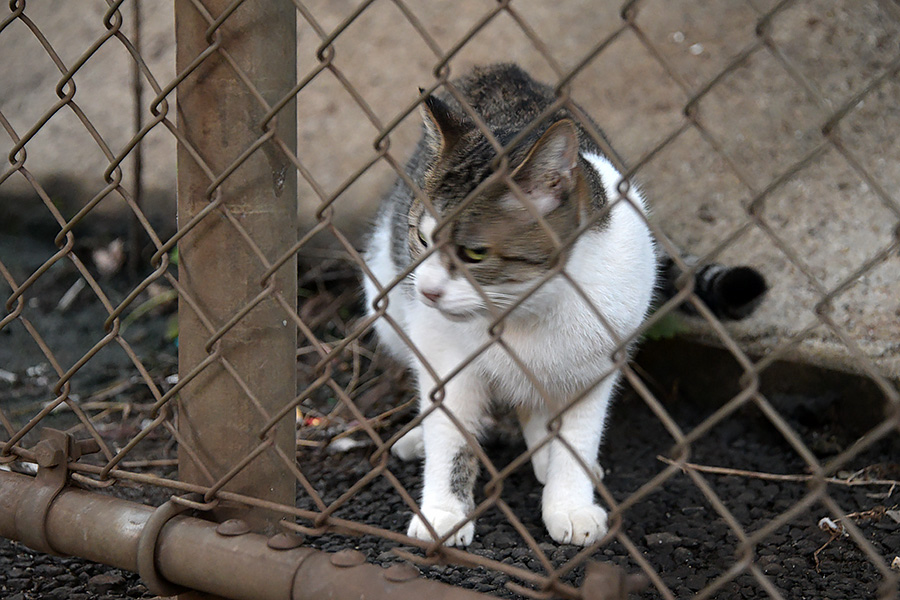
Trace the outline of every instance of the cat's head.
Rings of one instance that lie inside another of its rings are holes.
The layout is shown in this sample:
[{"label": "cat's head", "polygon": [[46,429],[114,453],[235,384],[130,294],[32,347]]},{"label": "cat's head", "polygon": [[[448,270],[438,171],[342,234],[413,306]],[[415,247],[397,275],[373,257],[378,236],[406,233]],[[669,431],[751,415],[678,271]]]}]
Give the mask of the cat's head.
[{"label": "cat's head", "polygon": [[[486,138],[465,114],[432,96],[424,104],[426,147],[432,158],[425,172],[424,190],[436,212],[432,213],[419,199],[413,201],[408,218],[408,245],[413,259],[438,246],[414,271],[415,288],[418,299],[452,318],[463,319],[489,312],[486,298],[501,311],[514,303],[520,295],[565,258],[568,250],[559,246],[577,229],[589,201],[589,190],[579,165],[577,126],[565,117],[549,124],[513,148],[509,156],[508,178],[491,168],[497,154]],[[501,144],[507,144],[518,132],[501,130],[493,132]],[[535,298],[523,305],[523,310],[535,309]],[[517,192],[507,182],[514,181]]]}]

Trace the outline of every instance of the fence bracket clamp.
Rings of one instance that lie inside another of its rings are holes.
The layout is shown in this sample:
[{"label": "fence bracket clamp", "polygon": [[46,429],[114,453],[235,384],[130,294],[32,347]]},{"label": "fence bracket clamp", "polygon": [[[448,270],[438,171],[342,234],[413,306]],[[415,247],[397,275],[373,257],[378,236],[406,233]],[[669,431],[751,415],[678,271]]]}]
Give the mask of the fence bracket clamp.
[{"label": "fence bracket clamp", "polygon": [[[171,583],[159,573],[156,564],[158,539],[163,528],[172,518],[192,509],[190,507],[176,502],[170,499],[156,509],[144,525],[138,542],[137,555],[137,561],[138,573],[149,591],[161,597],[167,597],[176,596],[189,590],[187,588]],[[199,500],[199,495],[189,494]]]},{"label": "fence bracket clamp", "polygon": [[21,502],[17,508],[16,517],[22,543],[37,551],[60,556],[51,546],[46,536],[46,522],[52,503],[67,483],[68,463],[79,459],[81,456],[99,451],[100,447],[94,439],[77,440],[70,434],[51,428],[44,428],[41,432],[41,440],[31,449],[38,466],[35,482],[39,485],[37,493],[27,502]]}]

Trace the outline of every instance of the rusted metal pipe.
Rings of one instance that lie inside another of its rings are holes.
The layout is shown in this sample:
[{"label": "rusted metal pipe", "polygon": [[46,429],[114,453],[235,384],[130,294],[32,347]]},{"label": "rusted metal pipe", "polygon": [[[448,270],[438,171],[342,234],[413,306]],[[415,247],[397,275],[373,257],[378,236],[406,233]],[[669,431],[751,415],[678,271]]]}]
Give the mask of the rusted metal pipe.
[{"label": "rusted metal pipe", "polygon": [[[153,513],[154,509],[140,504],[127,502],[112,497],[66,487],[55,498],[43,516],[47,542],[52,550],[58,554],[73,555],[131,571],[137,571],[136,555],[138,542],[143,526]],[[29,526],[16,518],[22,507],[34,501],[43,487],[35,478],[20,474],[0,471],[0,537],[18,540],[28,544],[29,532],[22,530]]]},{"label": "rusted metal pipe", "polygon": [[[204,0],[201,6],[188,0],[175,1],[176,67],[187,76],[177,87],[177,123],[181,141],[178,146],[178,219],[183,237],[179,242],[179,282],[190,299],[179,296],[179,372],[183,379],[215,351],[220,356],[183,387],[179,395],[179,478],[183,481],[234,491],[281,504],[294,505],[297,481],[275,451],[277,445],[285,456],[294,456],[295,418],[291,411],[267,434],[275,436],[265,448],[259,436],[270,417],[296,396],[296,329],[275,298],[277,293],[289,302],[296,302],[297,269],[294,255],[268,278],[269,267],[285,255],[297,239],[297,198],[296,169],[277,145],[275,137],[292,150],[296,147],[296,103],[292,100],[271,119],[268,110],[288,95],[296,80],[296,7],[288,1],[260,0],[235,7],[233,0]],[[255,531],[274,532],[281,515],[257,509],[220,505],[212,512],[216,521],[236,517],[247,520]],[[192,219],[217,200],[220,207],[192,225]]]},{"label": "rusted metal pipe", "polygon": [[[365,556],[353,549],[331,554],[300,546],[278,544],[270,537],[254,533],[224,535],[215,523],[189,516],[177,515],[164,522],[151,549],[155,570],[168,583],[235,600],[403,600],[490,600],[490,596],[421,578],[412,565],[395,565],[386,569],[365,563]],[[52,551],[61,554],[78,556],[124,569],[138,572],[138,547],[148,539],[146,530],[155,512],[162,510],[105,495],[67,487],[62,490],[49,505],[45,519],[47,539]],[[31,501],[45,484],[30,476],[0,471],[0,536],[21,541],[24,536],[16,515],[22,505]]]}]

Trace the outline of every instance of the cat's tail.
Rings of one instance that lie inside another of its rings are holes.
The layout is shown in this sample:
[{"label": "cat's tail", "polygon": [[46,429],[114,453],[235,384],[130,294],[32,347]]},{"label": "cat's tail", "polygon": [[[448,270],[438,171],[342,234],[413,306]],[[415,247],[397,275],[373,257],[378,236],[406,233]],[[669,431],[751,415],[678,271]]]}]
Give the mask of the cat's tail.
[{"label": "cat's tail", "polygon": [[[697,268],[694,275],[694,293],[702,300],[715,316],[721,319],[739,320],[750,316],[763,300],[768,290],[768,285],[763,275],[754,268],[747,266],[729,266],[716,263],[710,263]],[[665,256],[662,262],[662,278],[661,293],[662,299],[666,300],[676,295],[679,290],[677,281],[683,272],[671,257]],[[689,314],[697,314],[691,303],[685,302],[680,305],[680,310]],[[696,257],[686,254],[681,260],[691,268],[698,262]]]}]

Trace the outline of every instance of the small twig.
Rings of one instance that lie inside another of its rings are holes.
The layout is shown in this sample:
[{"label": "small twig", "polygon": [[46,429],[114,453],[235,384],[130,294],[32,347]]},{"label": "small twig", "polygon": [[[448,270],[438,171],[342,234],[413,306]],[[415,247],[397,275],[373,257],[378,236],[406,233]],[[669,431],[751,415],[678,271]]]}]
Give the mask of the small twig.
[{"label": "small twig", "polygon": [[140,378],[135,377],[131,377],[116,382],[110,385],[105,388],[94,393],[81,403],[82,408],[86,408],[86,403],[93,402],[98,402],[107,400],[123,392],[137,384]]},{"label": "small twig", "polygon": [[[692,470],[706,473],[722,475],[729,475],[775,481],[807,482],[818,479],[812,475],[790,474],[777,474],[697,464],[677,461],[658,455],[657,459],[667,464],[677,466],[684,470]],[[827,477],[822,480],[831,484],[850,486],[881,485],[900,486],[900,481],[885,479],[861,480],[848,480],[831,477]]]},{"label": "small twig", "polygon": [[367,377],[368,373],[372,370],[371,365],[365,374],[361,377],[361,381],[363,381],[355,391],[357,399],[366,391],[379,383],[381,379],[388,375],[384,372],[377,374],[371,377]]},{"label": "small twig", "polygon": [[[366,420],[367,423],[374,428],[381,428],[386,425],[385,421],[395,414],[408,408],[417,401],[413,398],[396,407],[395,407]],[[357,423],[344,431],[331,438],[328,443],[331,443],[338,439],[345,437],[364,429],[362,423]]]},{"label": "small twig", "polygon": [[[122,420],[124,421],[131,409],[126,405],[124,407],[118,406],[107,408],[99,413],[90,417],[91,427],[98,427],[94,424],[101,422],[107,417],[115,412],[121,411],[123,415]],[[79,422],[64,431],[70,435],[76,433],[83,429],[86,430],[88,426],[83,422]]]},{"label": "small twig", "polygon": [[157,307],[173,302],[178,299],[178,291],[171,289],[162,292],[142,303],[136,307],[122,320],[121,329],[122,334],[132,323]]},{"label": "small twig", "polygon": [[[678,462],[658,454],[657,459],[667,464],[680,467],[684,471],[689,469],[699,472],[722,475],[729,475],[775,481],[806,482],[817,479],[811,475],[787,474],[777,474],[729,468]],[[858,480],[853,478],[860,476],[861,471],[852,475],[847,479],[840,479],[832,477],[822,478],[826,483],[851,487],[869,485],[890,485],[892,490],[900,481],[880,479],[870,480]],[[820,528],[829,532],[830,536],[828,540],[817,549],[813,554],[816,572],[820,572],[820,563],[819,554],[844,533],[844,528],[839,518],[837,522],[831,522],[834,526],[823,527],[820,523]],[[885,507],[881,506],[869,510],[846,514],[842,519],[880,519],[885,513]]]},{"label": "small twig", "polygon": [[829,532],[830,536],[828,540],[817,549],[813,554],[816,572],[820,573],[820,563],[819,554],[823,551],[836,539],[842,536],[845,532],[842,521],[845,519],[862,520],[879,520],[884,517],[887,510],[885,506],[877,506],[868,510],[849,513],[834,521],[826,517],[819,521],[819,528]]},{"label": "small twig", "polygon": [[350,346],[352,353],[352,376],[344,391],[349,396],[351,395],[358,384],[360,377],[361,365],[359,349],[360,345],[358,339],[354,339]]},{"label": "small twig", "polygon": [[317,441],[302,439],[297,439],[296,442],[297,446],[301,446],[312,447],[316,448],[321,447],[325,445],[325,441]]},{"label": "small twig", "polygon": [[[358,340],[354,340],[347,346],[352,356],[351,366],[352,372],[351,377],[343,391],[348,397],[351,396],[354,390],[359,383],[361,366],[359,352],[359,344]],[[329,420],[334,419],[340,415],[346,408],[344,404],[337,402],[328,415]]]},{"label": "small twig", "polygon": [[820,563],[819,554],[827,548],[832,542],[843,534],[843,526],[838,524],[839,528],[830,532],[830,538],[816,550],[814,551],[813,555],[815,566],[816,573],[820,573]]},{"label": "small twig", "polygon": [[83,278],[78,278],[61,298],[56,307],[59,312],[66,312],[74,302],[79,294],[85,287],[86,283]]},{"label": "small twig", "polygon": [[[129,412],[137,407],[128,402],[95,401],[93,402],[79,402],[78,405],[82,410],[89,411],[93,410],[104,411],[114,411]],[[58,410],[72,410],[70,406],[65,406],[65,408],[61,408]]]},{"label": "small twig", "polygon": [[674,402],[677,398],[677,379],[671,392],[663,387],[663,385],[640,365],[633,362],[629,365],[637,374],[653,388],[655,388],[658,396],[662,396],[664,400],[670,403]]},{"label": "small twig", "polygon": [[[123,391],[115,387],[121,384],[124,389],[136,384],[125,381],[97,392],[83,400],[76,400],[70,396],[70,401],[75,402],[80,409],[87,410],[119,409],[123,411],[127,408],[139,412],[147,412],[153,407],[153,403],[141,403],[126,401],[110,401],[106,399]],[[14,417],[30,414],[45,407],[48,402],[41,400],[9,412]],[[55,407],[54,412],[59,411],[73,410],[67,401]]]}]

